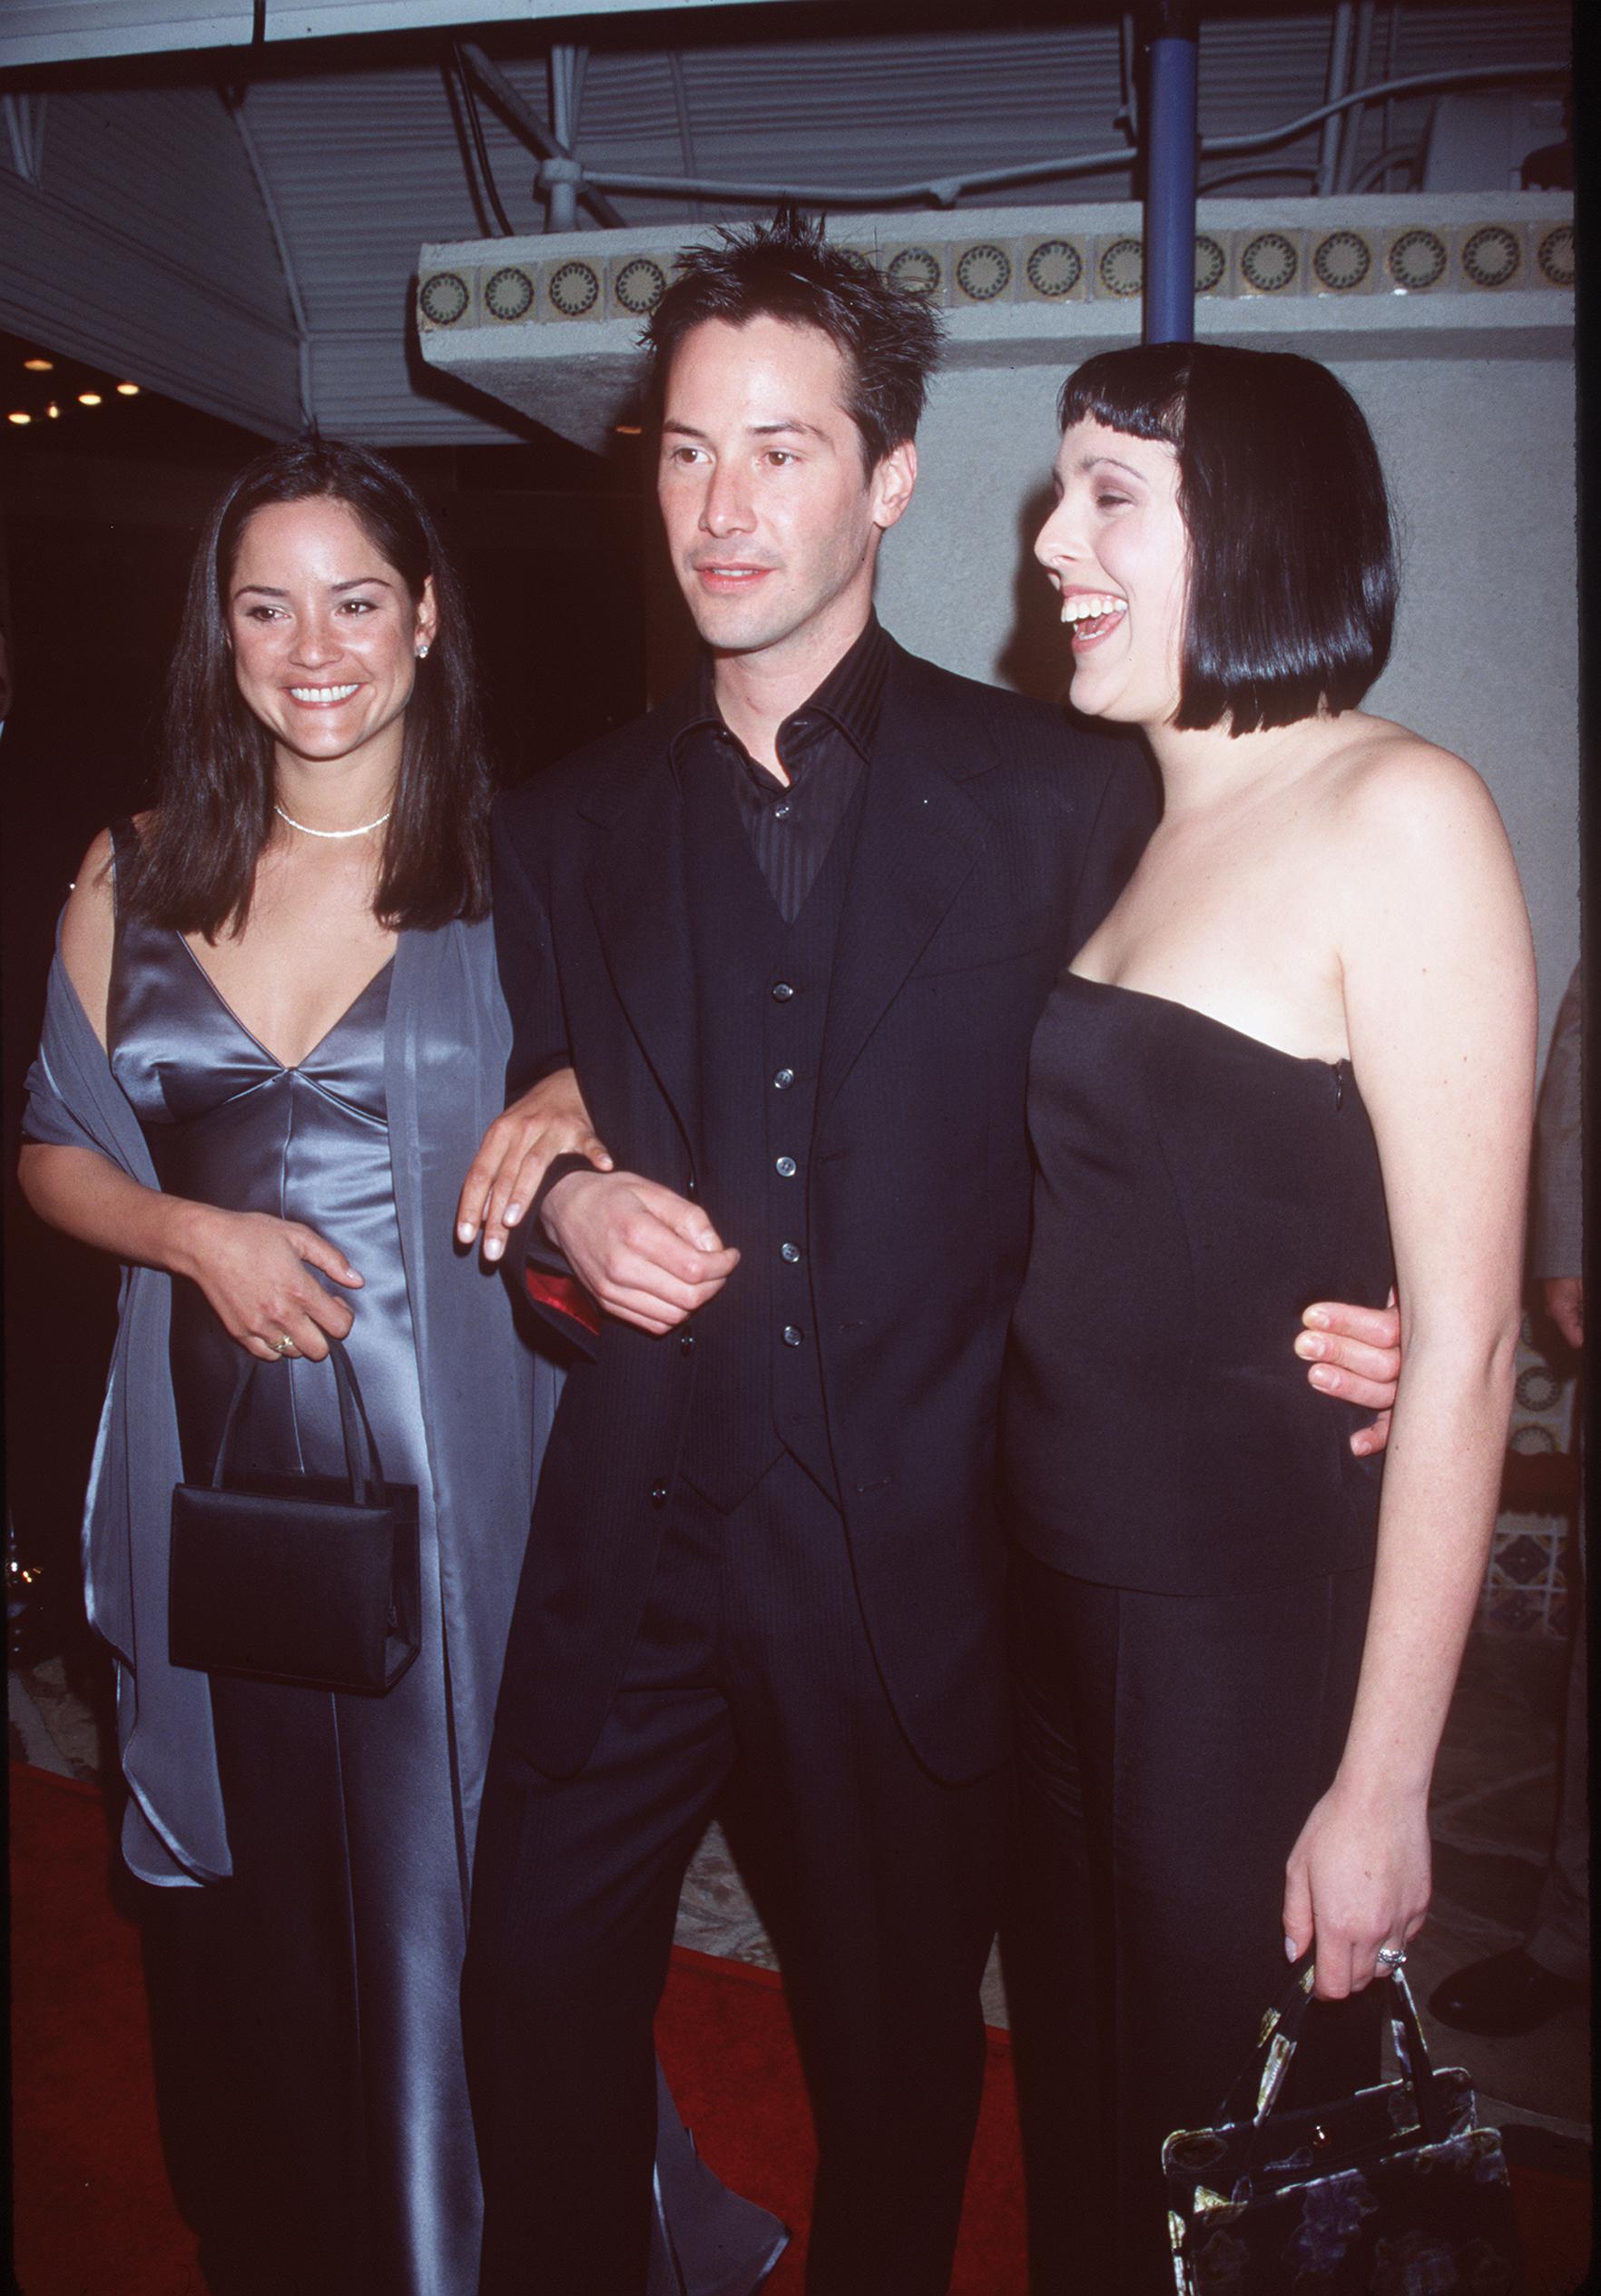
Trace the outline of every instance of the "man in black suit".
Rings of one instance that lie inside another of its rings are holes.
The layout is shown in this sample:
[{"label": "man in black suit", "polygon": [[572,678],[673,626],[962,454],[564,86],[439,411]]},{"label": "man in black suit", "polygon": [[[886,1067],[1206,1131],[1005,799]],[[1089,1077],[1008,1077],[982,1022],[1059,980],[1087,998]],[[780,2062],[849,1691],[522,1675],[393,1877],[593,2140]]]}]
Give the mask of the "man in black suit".
[{"label": "man in black suit", "polygon": [[557,1161],[525,1230],[529,1296],[583,1340],[547,1452],[508,1655],[478,1838],[465,2006],[486,2199],[484,2291],[642,2296],[654,2118],[651,2036],[685,1862],[737,1761],[779,1878],[773,1918],[811,2090],[820,2148],[807,2282],[812,2296],[934,2296],[947,2285],[984,2064],[979,1989],[1000,1885],[1007,1727],[992,1444],[1003,1344],[1026,1250],[1030,1177],[1022,1111],[1030,1032],[1054,974],[1110,905],[1154,820],[1144,754],[1038,704],[951,676],[899,649],[871,613],[875,556],[915,485],[914,432],[938,342],[937,320],[820,234],[785,222],[691,253],[652,323],[663,421],[659,489],[673,563],[708,652],[689,689],[505,801],[495,906],[521,1083],[572,1063],[618,1170]]}]

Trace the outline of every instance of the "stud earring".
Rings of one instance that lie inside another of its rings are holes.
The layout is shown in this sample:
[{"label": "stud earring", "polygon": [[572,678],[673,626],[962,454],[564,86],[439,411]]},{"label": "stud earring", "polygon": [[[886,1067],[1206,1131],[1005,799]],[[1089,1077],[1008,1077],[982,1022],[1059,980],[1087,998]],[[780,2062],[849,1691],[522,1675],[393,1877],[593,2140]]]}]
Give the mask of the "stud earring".
[{"label": "stud earring", "polygon": [[416,656],[419,661],[427,658],[430,649],[427,642],[424,642],[416,648]]}]

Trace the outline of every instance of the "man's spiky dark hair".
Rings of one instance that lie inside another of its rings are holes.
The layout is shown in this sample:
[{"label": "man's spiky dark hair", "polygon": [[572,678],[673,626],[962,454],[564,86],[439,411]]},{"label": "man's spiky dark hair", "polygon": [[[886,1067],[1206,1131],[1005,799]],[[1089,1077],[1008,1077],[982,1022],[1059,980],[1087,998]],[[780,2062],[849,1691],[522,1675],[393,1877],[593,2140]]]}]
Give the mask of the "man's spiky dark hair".
[{"label": "man's spiky dark hair", "polygon": [[657,399],[664,393],[673,358],[689,332],[710,320],[739,327],[762,316],[816,329],[834,342],[845,357],[849,376],[844,405],[860,433],[867,468],[872,470],[899,443],[914,438],[942,346],[942,324],[936,311],[885,278],[865,254],[826,240],[822,222],[785,205],[766,223],[721,227],[718,241],[684,249],[677,258],[676,276],[659,302],[642,337],[652,355]]}]

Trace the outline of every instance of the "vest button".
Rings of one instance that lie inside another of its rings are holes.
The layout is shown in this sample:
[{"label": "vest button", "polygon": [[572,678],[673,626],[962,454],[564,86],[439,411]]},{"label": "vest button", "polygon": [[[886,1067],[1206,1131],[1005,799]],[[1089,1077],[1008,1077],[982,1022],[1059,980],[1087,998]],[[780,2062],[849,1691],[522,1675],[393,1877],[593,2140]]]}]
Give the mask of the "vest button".
[{"label": "vest button", "polygon": [[781,1258],[787,1263],[793,1264],[799,1262],[801,1256],[800,1247],[793,1242],[786,1241],[781,1243],[780,1247]]},{"label": "vest button", "polygon": [[795,993],[792,984],[783,980],[780,980],[772,985],[771,993],[773,1000],[781,1002],[787,1001],[792,998]]},{"label": "vest button", "polygon": [[668,1486],[663,1483],[659,1483],[651,1487],[650,1499],[653,1506],[658,1508],[665,1506],[669,1496]]},{"label": "vest button", "polygon": [[802,1328],[793,1325],[787,1325],[783,1327],[781,1336],[785,1345],[791,1347],[798,1347],[802,1345],[805,1335]]},{"label": "vest button", "polygon": [[791,1157],[785,1155],[776,1158],[775,1169],[780,1176],[787,1178],[794,1176],[797,1170],[796,1160]]},{"label": "vest button", "polygon": [[681,1355],[687,1357],[694,1350],[695,1341],[693,1333],[685,1333],[681,1335],[679,1344]]},{"label": "vest button", "polygon": [[785,801],[773,807],[773,813],[775,818],[781,820],[786,820],[790,817],[791,811],[791,803]]},{"label": "vest button", "polygon": [[795,1079],[795,1073],[792,1069],[784,1067],[779,1069],[774,1074],[772,1080],[775,1089],[781,1090],[791,1089]]}]

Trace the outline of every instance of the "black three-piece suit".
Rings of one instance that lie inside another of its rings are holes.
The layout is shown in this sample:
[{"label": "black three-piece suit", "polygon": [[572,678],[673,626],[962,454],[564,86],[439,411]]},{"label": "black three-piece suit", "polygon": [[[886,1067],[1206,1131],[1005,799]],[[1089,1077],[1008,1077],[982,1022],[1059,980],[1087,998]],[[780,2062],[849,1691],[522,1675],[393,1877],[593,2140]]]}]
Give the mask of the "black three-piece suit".
[{"label": "black three-piece suit", "polygon": [[708,679],[505,801],[497,828],[496,933],[517,1036],[514,1085],[570,1059],[616,1165],[695,1197],[742,1262],[687,1328],[657,1339],[610,1318],[570,1375],[546,1456],[506,1663],[479,1841],[467,1995],[469,2053],[486,2186],[486,2290],[639,2296],[654,2111],[650,2036],[684,1863],[735,1762],[770,1839],[771,1907],[812,2090],[821,2146],[809,2283],[815,2296],[928,2296],[945,2287],[983,2060],[977,1985],[994,1925],[1007,1727],[993,1424],[1005,1335],[1026,1254],[1030,1179],[1023,1105],[1030,1033],[1053,976],[1110,905],[1152,823],[1154,800],[1141,754],[1040,705],[956,678],[903,653],[873,624],[779,738],[786,764],[820,730],[830,743],[800,812],[815,846],[800,878],[782,862],[781,790],[769,816],[739,777],[755,772],[715,717]]}]

